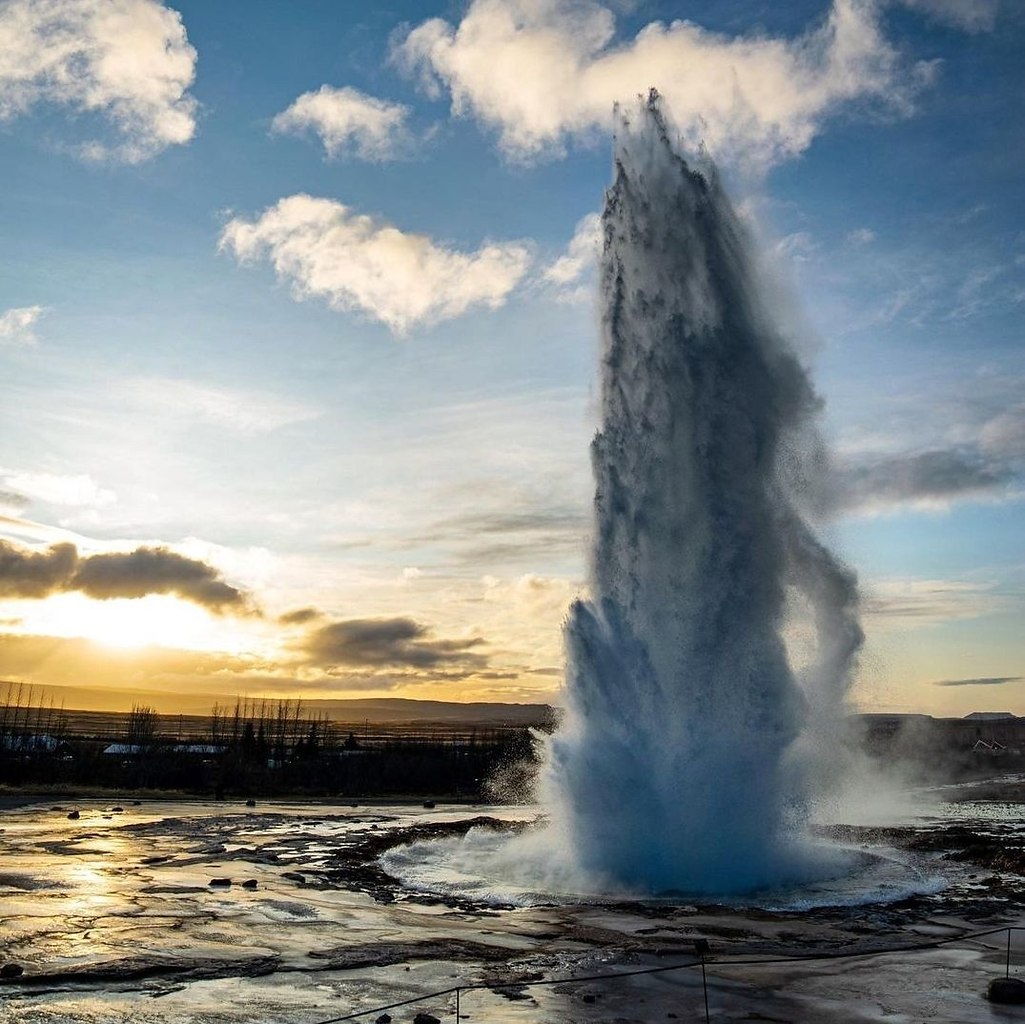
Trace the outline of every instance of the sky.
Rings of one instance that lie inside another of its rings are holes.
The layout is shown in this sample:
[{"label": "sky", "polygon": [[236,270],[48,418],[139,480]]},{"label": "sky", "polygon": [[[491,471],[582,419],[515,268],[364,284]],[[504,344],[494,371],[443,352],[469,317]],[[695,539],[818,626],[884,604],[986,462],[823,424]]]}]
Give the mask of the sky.
[{"label": "sky", "polygon": [[716,161],[765,258],[783,320],[823,396],[822,429],[833,450],[834,496],[820,531],[859,575],[866,643],[850,698],[854,708],[959,715],[980,709],[1025,713],[1025,201],[1024,8],[1013,0],[478,0],[463,2],[202,0],[0,0],[0,394],[0,679],[41,687],[75,687],[76,706],[148,703],[170,713],[188,696],[408,697],[465,701],[557,701],[563,668],[562,629],[569,603],[585,591],[597,377],[596,220],[610,176],[611,106],[658,87],[683,147],[704,146]]}]

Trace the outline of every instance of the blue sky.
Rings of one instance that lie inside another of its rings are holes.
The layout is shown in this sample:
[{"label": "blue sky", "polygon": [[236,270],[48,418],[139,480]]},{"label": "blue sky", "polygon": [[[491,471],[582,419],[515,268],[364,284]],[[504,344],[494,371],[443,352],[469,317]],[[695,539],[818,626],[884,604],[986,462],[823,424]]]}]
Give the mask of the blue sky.
[{"label": "blue sky", "polygon": [[[9,0],[0,4],[3,275],[0,279],[0,425],[0,678],[141,692],[421,696],[451,699],[552,699],[558,690],[564,610],[583,585],[591,486],[586,447],[593,431],[596,342],[591,221],[610,175],[610,103],[657,85],[685,142],[706,141],[758,236],[788,323],[826,401],[822,426],[835,451],[836,499],[823,531],[861,575],[868,645],[852,697],[859,706],[958,714],[987,707],[1024,713],[1025,455],[1025,205],[1022,201],[1025,11],[1009,0],[802,0],[796,3],[490,0],[467,3],[159,3],[153,0]],[[52,556],[56,543],[74,546],[74,564]]]}]

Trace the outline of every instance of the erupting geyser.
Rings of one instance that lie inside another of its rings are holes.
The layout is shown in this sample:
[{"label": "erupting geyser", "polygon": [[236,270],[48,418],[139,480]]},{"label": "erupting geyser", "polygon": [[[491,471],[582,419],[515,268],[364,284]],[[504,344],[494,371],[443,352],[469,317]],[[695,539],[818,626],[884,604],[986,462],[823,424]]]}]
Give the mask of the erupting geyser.
[{"label": "erupting geyser", "polygon": [[[839,706],[860,639],[854,579],[814,537],[798,511],[796,493],[809,431],[819,404],[806,371],[776,325],[743,229],[711,168],[694,169],[675,151],[655,94],[632,115],[618,114],[614,180],[603,213],[601,426],[593,444],[596,521],[588,600],[574,604],[568,625],[567,720],[552,742],[545,783],[554,821],[567,830],[572,857],[586,875],[647,892],[737,893],[813,875],[801,836],[808,796],[808,777],[796,739]],[[803,670],[791,665],[782,632],[793,594],[800,595],[817,632],[816,652]]]}]

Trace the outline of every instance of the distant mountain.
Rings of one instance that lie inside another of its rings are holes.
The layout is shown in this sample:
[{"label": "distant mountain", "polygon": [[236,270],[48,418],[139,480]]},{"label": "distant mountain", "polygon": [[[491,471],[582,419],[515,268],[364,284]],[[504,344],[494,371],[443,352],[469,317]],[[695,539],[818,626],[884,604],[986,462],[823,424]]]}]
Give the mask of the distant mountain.
[{"label": "distant mountain", "polygon": [[[354,698],[350,699],[303,699],[302,706],[309,712],[322,712],[334,721],[354,725],[419,723],[476,725],[541,726],[552,722],[553,709],[544,704],[492,703],[488,702],[466,703],[395,698]],[[129,712],[134,704],[151,706],[162,715],[207,716],[216,704],[233,707],[237,696],[220,694],[178,694],[161,691],[63,686],[36,686],[31,688],[26,685],[22,691],[22,703],[47,706],[52,699],[55,705],[69,710],[97,712]],[[7,690],[7,683],[0,679],[0,704]]]},{"label": "distant mountain", "polygon": [[540,704],[493,703],[488,702],[462,703],[394,698],[363,698],[359,699],[335,699],[303,700],[303,708],[324,712],[334,721],[356,723],[368,720],[372,723],[399,723],[420,722],[474,724],[497,724],[531,726],[548,724],[554,712],[550,705]]}]

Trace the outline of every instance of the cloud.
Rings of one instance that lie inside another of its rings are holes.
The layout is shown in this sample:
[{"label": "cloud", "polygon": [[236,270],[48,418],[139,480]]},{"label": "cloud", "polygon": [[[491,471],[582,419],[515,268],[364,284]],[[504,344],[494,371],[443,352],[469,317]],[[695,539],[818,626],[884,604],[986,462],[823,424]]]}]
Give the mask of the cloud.
[{"label": "cloud", "polygon": [[946,622],[979,618],[1005,609],[1008,605],[1007,598],[996,591],[992,583],[936,579],[898,579],[875,581],[869,585],[862,604],[865,615],[876,620],[878,624],[903,629],[935,625]]},{"label": "cloud", "polygon": [[403,335],[415,326],[432,324],[459,316],[478,304],[497,310],[525,273],[531,258],[527,248],[521,243],[489,243],[469,254],[440,246],[426,236],[409,233],[355,212],[338,202],[301,194],[284,198],[254,221],[235,218],[224,227],[219,246],[232,251],[241,263],[265,257],[272,263],[279,279],[290,281],[296,299],[323,298],[332,309],[345,312],[359,311]]},{"label": "cloud", "polygon": [[942,508],[959,499],[996,496],[1013,478],[1010,468],[982,459],[977,453],[952,449],[932,449],[919,452],[865,456],[848,460],[840,466],[832,501],[834,509],[841,511],[877,511],[897,505],[911,505],[922,508]]},{"label": "cloud", "polygon": [[314,607],[306,607],[282,614],[278,618],[279,624],[288,626],[291,625],[303,625],[322,617],[323,613],[318,609]]},{"label": "cloud", "polygon": [[44,551],[39,552],[18,547],[6,541],[0,540],[0,597],[11,598],[42,598],[62,590],[73,589],[70,585],[79,561],[78,551],[75,546],[69,543],[56,544]]},{"label": "cloud", "polygon": [[411,668],[416,669],[458,668],[478,669],[487,665],[487,657],[474,650],[485,642],[479,636],[462,639],[435,639],[426,625],[406,617],[339,620],[315,629],[305,640],[303,648],[310,662],[324,667],[335,666],[370,668]]},{"label": "cloud", "polygon": [[0,489],[0,511],[17,512],[21,512],[30,504],[30,500],[24,495],[14,491]]},{"label": "cloud", "polygon": [[43,306],[36,306],[12,308],[0,314],[0,346],[7,345],[34,345],[38,339],[34,331],[34,327],[37,322],[46,312]]},{"label": "cloud", "polygon": [[141,547],[129,552],[112,552],[93,555],[82,559],[68,589],[78,590],[95,599],[140,598],[148,594],[172,594],[217,612],[229,610],[243,610],[249,605],[246,595],[220,578],[218,570],[204,562],[184,556],[163,547]]},{"label": "cloud", "polygon": [[172,594],[216,613],[252,611],[248,596],[222,579],[217,569],[204,562],[181,555],[164,547],[141,547],[129,552],[110,552],[82,556],[73,543],[58,543],[40,552],[0,540],[0,597],[38,599],[57,593],[77,591],[98,600],[121,598],[133,599],[152,594]]},{"label": "cloud", "polygon": [[937,22],[972,33],[991,31],[995,26],[1000,0],[899,0],[907,7],[920,11]]},{"label": "cloud", "polygon": [[113,491],[99,486],[88,474],[64,474],[8,472],[0,470],[5,485],[31,499],[55,505],[97,508],[113,504],[118,499]]},{"label": "cloud", "polygon": [[99,114],[111,125],[119,140],[113,145],[97,140],[87,141],[79,150],[87,158],[139,163],[171,145],[187,143],[194,135],[196,101],[187,93],[195,76],[196,50],[189,44],[180,14],[155,0],[8,0],[0,6],[0,120],[10,120],[27,113],[39,103],[68,107],[75,113]]},{"label": "cloud", "polygon": [[573,236],[564,253],[545,268],[542,273],[542,279],[557,289],[560,298],[574,301],[582,297],[580,283],[595,267],[601,250],[602,232],[600,215],[592,212],[587,214],[578,221]]},{"label": "cloud", "polygon": [[292,402],[270,394],[202,384],[182,379],[156,377],[130,379],[121,385],[131,400],[149,410],[158,410],[190,423],[199,420],[238,434],[249,435],[271,432],[286,426],[319,418],[323,414],[321,409],[296,402]]},{"label": "cloud", "polygon": [[525,160],[562,155],[568,142],[610,128],[613,105],[657,87],[680,132],[692,143],[705,142],[718,158],[731,157],[762,168],[804,152],[829,116],[855,101],[874,100],[891,111],[906,112],[916,89],[929,77],[929,65],[907,68],[882,34],[873,0],[835,0],[824,22],[793,39],[754,35],[733,37],[705,30],[691,21],[651,22],[630,41],[615,43],[615,14],[595,0],[473,0],[458,26],[434,17],[396,38],[391,60],[406,73],[417,76],[428,95],[438,97],[447,89],[455,116],[472,116],[497,133],[500,148],[512,159]]},{"label": "cloud", "polygon": [[773,248],[774,255],[782,256],[796,263],[807,262],[819,248],[811,233],[800,231],[788,235],[779,240]]},{"label": "cloud", "polygon": [[981,678],[953,679],[936,681],[934,685],[947,687],[958,686],[993,685],[1002,685],[1008,683],[1022,681],[1022,677],[983,677]]},{"label": "cloud", "polygon": [[394,158],[410,143],[406,122],[410,112],[408,107],[375,98],[350,87],[338,88],[323,84],[319,90],[305,93],[272,120],[272,130],[279,133],[302,134],[310,130],[318,134],[328,156],[334,158],[353,151],[361,159],[379,162]]},{"label": "cloud", "polygon": [[866,227],[862,227],[849,231],[845,237],[846,244],[859,246],[871,244],[875,240],[876,236],[875,232],[871,229]]}]

